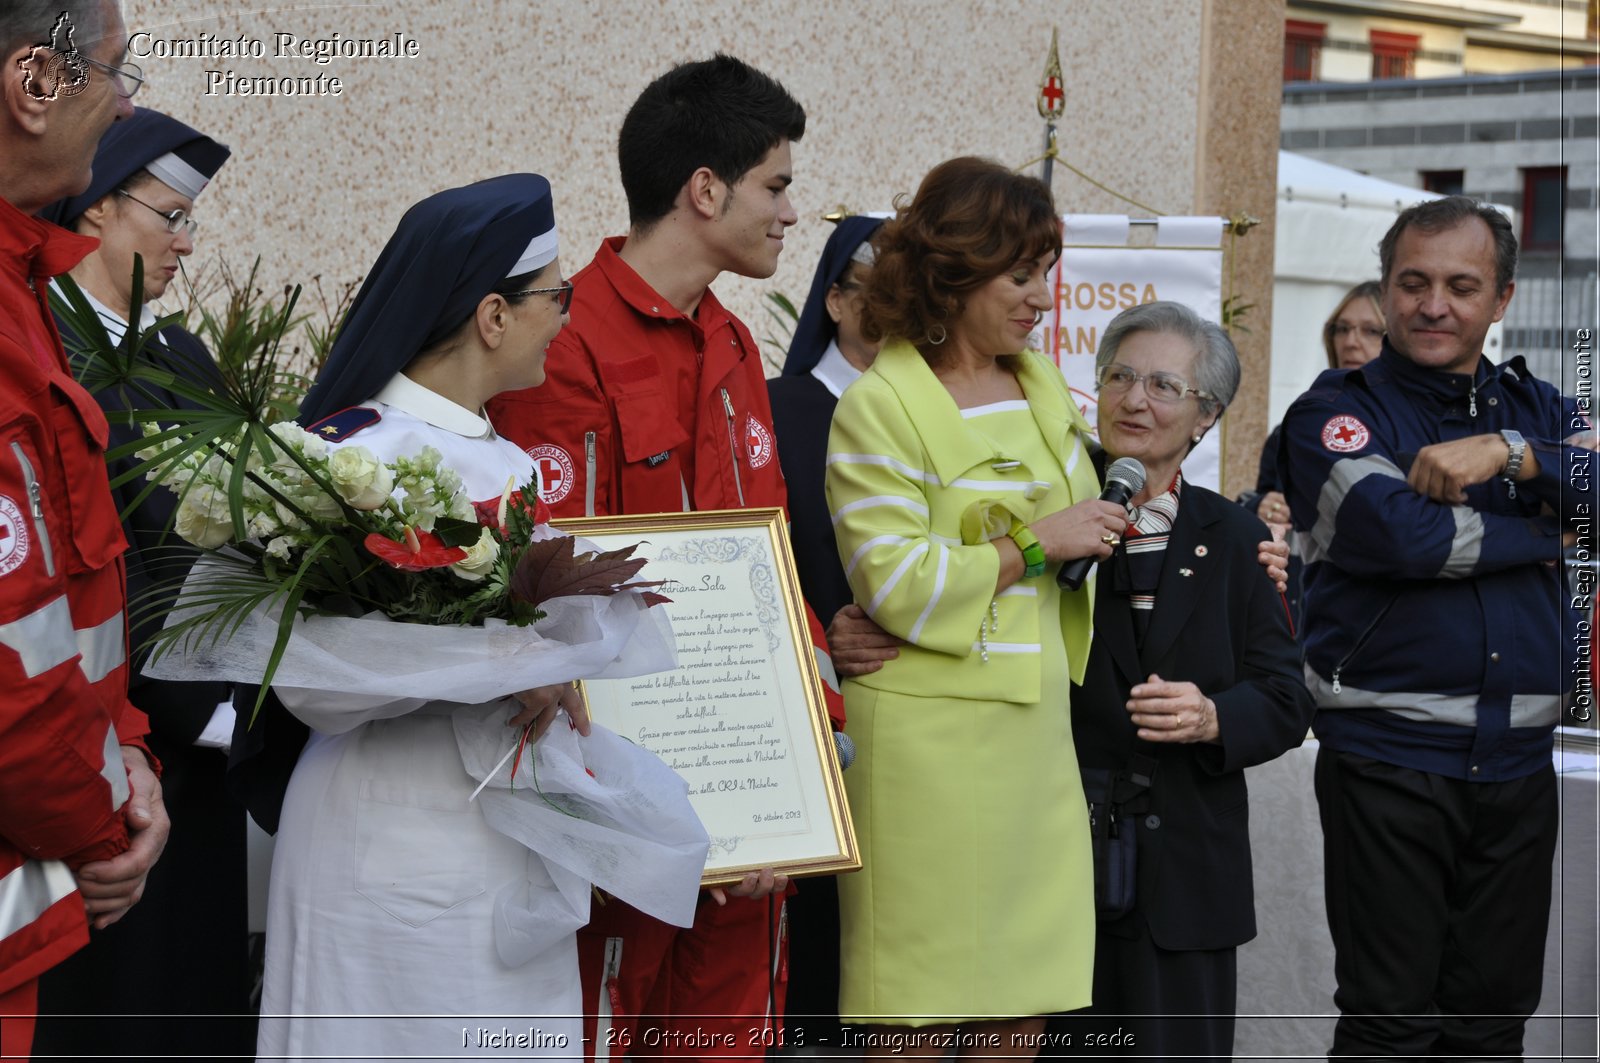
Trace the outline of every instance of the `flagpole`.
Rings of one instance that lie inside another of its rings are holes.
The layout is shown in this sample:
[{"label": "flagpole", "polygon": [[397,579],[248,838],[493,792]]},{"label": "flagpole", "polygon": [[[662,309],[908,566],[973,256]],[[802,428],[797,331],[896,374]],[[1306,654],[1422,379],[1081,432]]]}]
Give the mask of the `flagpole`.
[{"label": "flagpole", "polygon": [[1037,100],[1038,113],[1045,122],[1044,149],[1041,179],[1049,187],[1053,177],[1053,164],[1059,153],[1057,139],[1057,119],[1064,112],[1065,94],[1058,45],[1058,29],[1053,28],[1051,43],[1043,78],[1040,83]]}]

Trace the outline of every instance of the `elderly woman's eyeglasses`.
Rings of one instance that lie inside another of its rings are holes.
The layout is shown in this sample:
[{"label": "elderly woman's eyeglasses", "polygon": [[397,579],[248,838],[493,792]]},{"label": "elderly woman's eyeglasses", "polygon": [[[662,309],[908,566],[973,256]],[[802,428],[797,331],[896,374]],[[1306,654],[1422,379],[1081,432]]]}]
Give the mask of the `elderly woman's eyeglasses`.
[{"label": "elderly woman's eyeglasses", "polygon": [[501,293],[508,296],[516,296],[551,293],[559,293],[558,300],[561,314],[567,314],[570,310],[574,292],[574,286],[572,282],[568,281],[559,286],[528,289],[511,292]]},{"label": "elderly woman's eyeglasses", "polygon": [[1203,401],[1213,398],[1207,391],[1190,386],[1183,378],[1160,370],[1149,374],[1139,374],[1129,367],[1118,364],[1112,364],[1100,368],[1097,375],[1098,388],[1117,394],[1127,393],[1137,383],[1144,382],[1147,397],[1155,401],[1171,404],[1180,403],[1190,392]]},{"label": "elderly woman's eyeglasses", "polygon": [[181,230],[187,235],[192,237],[199,224],[182,209],[175,209],[171,211],[163,211],[141,200],[124,190],[119,190],[118,194],[148,209],[164,219],[166,231],[175,235]]},{"label": "elderly woman's eyeglasses", "polygon": [[135,64],[127,63],[114,66],[97,61],[78,53],[77,58],[89,66],[99,69],[111,78],[116,91],[121,97],[131,99],[139,90],[145,82],[142,69]]}]

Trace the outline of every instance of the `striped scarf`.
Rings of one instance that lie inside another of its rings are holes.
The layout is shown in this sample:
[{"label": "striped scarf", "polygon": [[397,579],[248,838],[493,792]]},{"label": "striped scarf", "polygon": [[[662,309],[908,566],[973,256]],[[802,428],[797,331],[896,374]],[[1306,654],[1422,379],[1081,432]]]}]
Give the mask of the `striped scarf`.
[{"label": "striped scarf", "polygon": [[1128,599],[1138,644],[1142,647],[1152,617],[1166,549],[1178,509],[1181,484],[1181,474],[1176,474],[1167,491],[1134,508],[1121,545],[1113,555],[1112,592]]}]

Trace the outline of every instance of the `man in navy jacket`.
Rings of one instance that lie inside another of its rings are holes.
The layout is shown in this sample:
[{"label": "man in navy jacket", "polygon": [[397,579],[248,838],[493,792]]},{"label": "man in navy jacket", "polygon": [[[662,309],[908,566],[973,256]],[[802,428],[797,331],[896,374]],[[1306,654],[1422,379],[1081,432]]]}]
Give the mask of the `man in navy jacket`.
[{"label": "man in navy jacket", "polygon": [[1594,518],[1586,451],[1565,440],[1588,427],[1576,406],[1527,372],[1520,358],[1498,367],[1482,354],[1484,336],[1512,299],[1517,242],[1504,215],[1462,196],[1415,205],[1401,214],[1380,245],[1387,336],[1380,357],[1360,369],[1326,372],[1285,416],[1281,456],[1293,517],[1306,545],[1305,624],[1306,680],[1318,704],[1316,787],[1324,835],[1327,912],[1336,951],[1338,1022],[1331,1054],[1349,1058],[1442,1055],[1520,1056],[1524,1023],[1539,1001],[1558,813],[1551,737],[1574,677],[1576,620],[1562,582],[1561,553]]}]

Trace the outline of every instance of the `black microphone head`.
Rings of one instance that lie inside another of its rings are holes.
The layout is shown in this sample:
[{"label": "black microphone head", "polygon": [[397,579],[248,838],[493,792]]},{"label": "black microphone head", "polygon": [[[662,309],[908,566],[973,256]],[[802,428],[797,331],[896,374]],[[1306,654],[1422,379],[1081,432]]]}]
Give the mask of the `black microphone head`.
[{"label": "black microphone head", "polygon": [[1139,460],[1131,457],[1123,457],[1112,462],[1106,471],[1103,498],[1125,504],[1144,487],[1147,476],[1145,468]]}]

